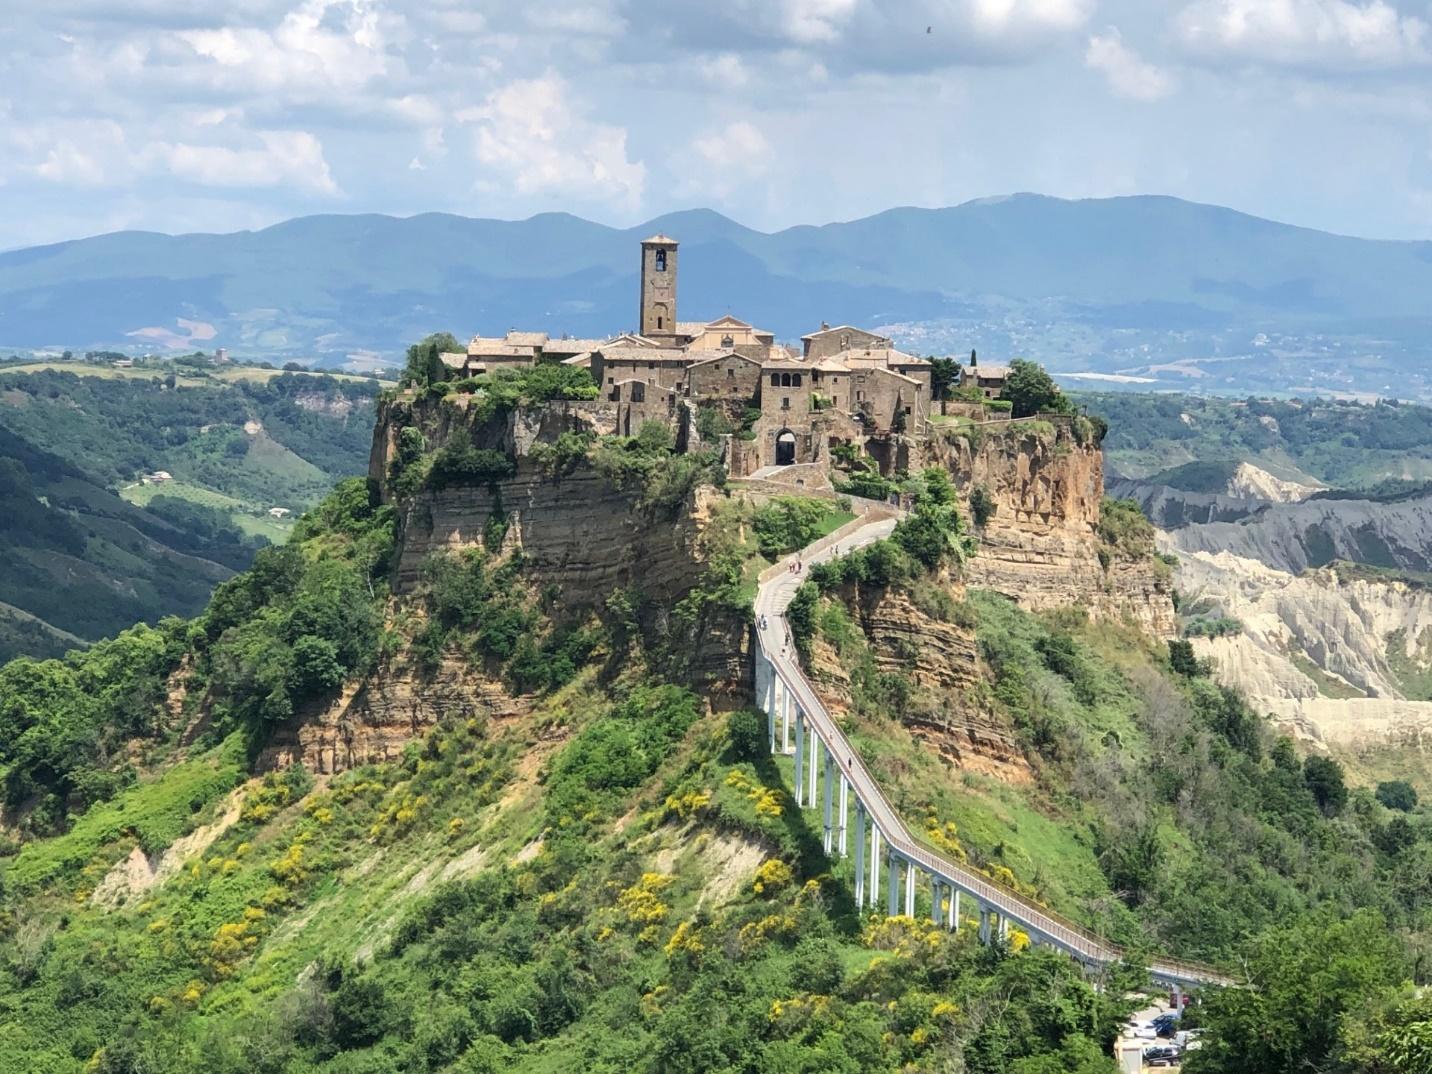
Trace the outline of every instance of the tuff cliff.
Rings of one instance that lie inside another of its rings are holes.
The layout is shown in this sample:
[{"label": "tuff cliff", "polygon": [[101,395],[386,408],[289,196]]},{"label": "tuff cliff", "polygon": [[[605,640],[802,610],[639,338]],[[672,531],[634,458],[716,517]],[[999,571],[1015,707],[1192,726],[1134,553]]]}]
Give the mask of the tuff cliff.
[{"label": "tuff cliff", "polygon": [[1171,586],[1159,564],[1149,556],[1129,557],[1110,547],[1100,536],[1101,506],[1104,496],[1103,454],[1094,435],[1075,421],[1023,421],[960,427],[940,434],[930,442],[929,459],[949,469],[971,516],[980,521],[971,499],[982,495],[993,509],[976,529],[980,550],[967,567],[967,585],[999,591],[1032,611],[1078,605],[1097,618],[1131,618],[1157,637],[1171,637],[1177,628]]},{"label": "tuff cliff", "polygon": [[[914,687],[915,695],[900,713],[901,724],[957,767],[989,774],[1008,782],[1025,782],[1032,773],[1012,728],[984,702],[988,670],[980,661],[978,644],[973,627],[952,621],[905,589],[846,587],[836,595],[863,635],[871,669],[876,675],[901,675]],[[859,658],[822,637],[814,638],[808,667],[831,711],[841,713],[855,708]],[[964,585],[945,579],[941,587],[948,598],[962,600]]]},{"label": "tuff cliff", "polygon": [[[420,580],[423,563],[435,552],[454,552],[483,545],[494,519],[507,530],[505,540],[519,550],[531,573],[560,588],[562,601],[569,606],[599,604],[618,589],[637,587],[654,599],[676,599],[696,582],[702,569],[695,553],[696,524],[692,510],[663,513],[642,508],[639,488],[618,488],[588,466],[544,463],[534,448],[553,445],[563,434],[608,433],[592,408],[561,401],[489,415],[470,405],[471,395],[436,400],[391,400],[380,405],[369,472],[385,500],[398,508],[400,524],[394,586],[399,594],[410,592]],[[403,453],[400,437],[407,428],[421,432],[425,451],[434,452],[465,438],[474,449],[498,452],[512,460],[511,472],[498,477],[406,491],[394,477]]]}]

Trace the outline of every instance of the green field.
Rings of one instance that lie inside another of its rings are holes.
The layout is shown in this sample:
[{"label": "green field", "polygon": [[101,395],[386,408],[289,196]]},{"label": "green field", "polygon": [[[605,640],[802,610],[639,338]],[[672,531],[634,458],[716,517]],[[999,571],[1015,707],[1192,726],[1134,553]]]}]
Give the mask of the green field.
[{"label": "green field", "polygon": [[274,544],[285,543],[293,528],[293,518],[278,521],[269,516],[265,509],[209,489],[179,481],[171,481],[155,484],[135,484],[119,489],[120,496],[127,501],[141,507],[146,506],[157,496],[165,495],[187,500],[203,506],[227,512],[234,525],[247,535],[264,537]]}]

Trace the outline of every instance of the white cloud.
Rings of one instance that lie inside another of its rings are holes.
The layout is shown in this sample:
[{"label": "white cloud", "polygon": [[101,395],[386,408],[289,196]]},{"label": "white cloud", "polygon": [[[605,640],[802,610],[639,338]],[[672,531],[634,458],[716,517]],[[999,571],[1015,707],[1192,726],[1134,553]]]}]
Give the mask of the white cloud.
[{"label": "white cloud", "polygon": [[403,20],[372,0],[305,0],[284,16],[274,28],[227,26],[179,31],[172,36],[208,64],[210,77],[218,77],[234,88],[243,87],[254,93],[309,91],[329,89],[352,90],[386,73],[393,61],[389,53],[389,35],[401,28]]},{"label": "white cloud", "polygon": [[771,146],[764,134],[749,121],[737,120],[719,128],[708,131],[694,138],[691,148],[706,164],[751,175],[764,174],[769,168]]},{"label": "white cloud", "polygon": [[46,181],[75,186],[102,186],[106,181],[106,172],[96,159],[70,141],[61,141],[49,149],[44,159],[32,167],[33,174]]},{"label": "white cloud", "polygon": [[1120,96],[1142,101],[1154,101],[1168,95],[1172,89],[1172,79],[1165,71],[1141,58],[1138,54],[1124,44],[1120,32],[1112,26],[1104,35],[1091,35],[1085,55],[1086,66],[1103,74],[1113,92]]},{"label": "white cloud", "polygon": [[258,133],[258,145],[235,149],[227,146],[156,142],[139,153],[140,159],[157,163],[177,178],[209,187],[263,188],[284,186],[324,195],[334,195],[340,192],[332,177],[320,141],[307,131],[263,131]]},{"label": "white cloud", "polygon": [[646,170],[644,164],[627,159],[627,130],[588,119],[581,107],[572,102],[568,85],[560,76],[550,72],[539,78],[514,82],[490,94],[483,105],[458,113],[458,121],[475,125],[475,157],[489,172],[525,195],[539,194],[571,197],[590,202],[633,208],[639,205],[644,190]]},{"label": "white cloud", "polygon": [[1276,65],[1322,67],[1341,69],[1400,67],[1430,62],[1428,24],[1424,19],[1402,13],[1384,0],[1199,0],[1183,10],[1177,21],[1178,36],[1191,52],[1207,60],[1231,59]]}]

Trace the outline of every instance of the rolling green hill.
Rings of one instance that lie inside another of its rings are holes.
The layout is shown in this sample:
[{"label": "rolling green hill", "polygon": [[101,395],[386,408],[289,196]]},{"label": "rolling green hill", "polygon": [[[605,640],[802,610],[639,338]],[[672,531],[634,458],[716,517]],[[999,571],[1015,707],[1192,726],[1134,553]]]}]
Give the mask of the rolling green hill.
[{"label": "rolling green hill", "polygon": [[1231,333],[1244,344],[1256,332],[1288,331],[1423,342],[1432,334],[1424,297],[1432,288],[1432,245],[1344,238],[1161,196],[1072,201],[1023,194],[938,209],[897,208],[860,220],[760,233],[705,209],[676,213],[622,230],[555,213],[515,222],[426,214],[404,219],[373,215],[304,217],[255,232],[179,236],[126,232],[0,254],[0,346],[131,344],[129,333],[145,327],[173,329],[178,317],[214,326],[214,344],[251,352],[343,355],[365,347],[389,352],[437,327],[494,333],[515,325],[591,337],[631,329],[636,241],[656,230],[681,239],[684,313],[714,317],[730,309],[791,339],[820,323],[917,324],[955,318],[963,325],[951,351],[1012,316],[1049,334],[1078,337],[1090,356],[1118,347],[1117,333]]},{"label": "rolling green hill", "polygon": [[1248,461],[1282,479],[1391,497],[1432,480],[1432,407],[1392,402],[1372,404],[1321,398],[1295,399],[1230,399],[1179,394],[1077,393],[1078,402],[1107,420],[1111,430],[1103,445],[1109,467],[1125,477],[1145,478],[1186,465],[1174,478],[1188,491],[1207,491],[1239,462]]},{"label": "rolling green hill", "polygon": [[[0,544],[8,566],[0,575],[0,602],[12,609],[0,617],[0,656],[53,655],[80,639],[95,640],[142,620],[197,613],[216,583],[247,566],[258,546],[285,539],[293,521],[270,518],[269,507],[284,507],[296,515],[313,503],[340,477],[365,471],[375,384],[289,374],[261,383],[213,383],[167,388],[161,378],[138,380],[102,379],[55,371],[0,372]],[[140,475],[162,470],[173,474],[174,481],[142,485]]]}]

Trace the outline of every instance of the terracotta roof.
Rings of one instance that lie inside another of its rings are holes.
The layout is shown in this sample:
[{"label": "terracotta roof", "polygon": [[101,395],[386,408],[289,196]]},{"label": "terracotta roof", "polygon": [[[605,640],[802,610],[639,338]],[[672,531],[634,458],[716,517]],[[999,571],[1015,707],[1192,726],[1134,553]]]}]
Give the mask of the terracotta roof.
[{"label": "terracotta roof", "polygon": [[486,339],[475,339],[469,343],[468,357],[476,359],[491,358],[514,359],[529,359],[535,361],[537,348],[533,346],[511,345],[502,340]]},{"label": "terracotta roof", "polygon": [[658,347],[662,345],[653,340],[635,333],[624,333],[604,341],[597,349],[601,349],[608,346],[621,345]]},{"label": "terracotta roof", "polygon": [[689,353],[682,348],[625,346],[609,347],[603,346],[597,351],[605,361],[641,361],[690,362]]},{"label": "terracotta roof", "polygon": [[453,369],[462,369],[466,362],[468,357],[466,353],[451,352],[441,352],[440,359],[445,367]]},{"label": "terracotta roof", "polygon": [[987,365],[982,364],[973,367],[965,366],[963,372],[968,375],[994,379],[1007,378],[1010,371],[1009,366],[993,364]]},{"label": "terracotta roof", "polygon": [[600,339],[570,339],[549,339],[543,346],[544,352],[548,354],[576,354],[595,350],[603,346],[607,341]]},{"label": "terracotta roof", "polygon": [[687,352],[688,356],[694,359],[693,366],[716,361],[729,357],[734,357],[753,364],[762,365],[761,361],[739,353],[733,349],[715,350],[695,350]]},{"label": "terracotta roof", "polygon": [[699,321],[678,321],[675,326],[674,330],[676,335],[696,336],[704,333],[708,326],[707,322]]},{"label": "terracotta roof", "polygon": [[505,343],[515,346],[543,347],[548,341],[549,337],[546,332],[532,332],[510,331],[505,335]]},{"label": "terracotta roof", "polygon": [[831,357],[852,366],[921,366],[930,364],[925,360],[893,348],[879,347],[853,348],[839,352]]},{"label": "terracotta roof", "polygon": [[882,339],[887,338],[864,329],[849,325],[840,325],[824,328],[800,337],[803,340],[811,340],[822,336],[844,332],[856,332]]},{"label": "terracotta roof", "polygon": [[571,366],[589,367],[592,359],[592,352],[588,351],[567,357],[562,359],[560,364]]}]

